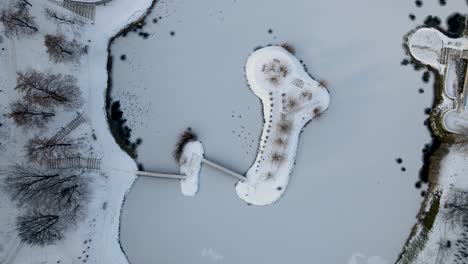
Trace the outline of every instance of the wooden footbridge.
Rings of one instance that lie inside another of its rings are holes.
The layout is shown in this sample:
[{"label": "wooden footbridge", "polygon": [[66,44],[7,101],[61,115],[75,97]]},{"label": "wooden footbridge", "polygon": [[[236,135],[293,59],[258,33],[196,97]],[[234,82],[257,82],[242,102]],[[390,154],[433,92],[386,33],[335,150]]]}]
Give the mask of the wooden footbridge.
[{"label": "wooden footbridge", "polygon": [[[246,177],[227,168],[214,162],[204,158],[201,158],[201,163],[211,167],[224,173],[241,181],[245,181]],[[164,173],[156,172],[140,171],[140,170],[135,173],[139,176],[154,177],[172,179],[183,179],[187,176],[182,174]]]}]

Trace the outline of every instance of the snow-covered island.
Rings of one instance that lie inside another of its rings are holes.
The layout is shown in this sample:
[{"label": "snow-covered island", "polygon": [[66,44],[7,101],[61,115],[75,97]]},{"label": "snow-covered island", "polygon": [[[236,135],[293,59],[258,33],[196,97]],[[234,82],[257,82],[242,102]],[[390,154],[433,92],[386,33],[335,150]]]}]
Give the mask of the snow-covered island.
[{"label": "snow-covered island", "polygon": [[318,82],[310,77],[296,57],[280,46],[271,46],[254,51],[248,58],[245,69],[248,83],[253,92],[262,100],[263,108],[264,124],[260,144],[255,161],[246,174],[247,181],[237,183],[236,190],[240,198],[251,204],[260,205],[270,204],[278,200],[285,192],[294,163],[300,133],[303,128],[311,119],[320,114],[328,108],[330,99],[327,89]]}]

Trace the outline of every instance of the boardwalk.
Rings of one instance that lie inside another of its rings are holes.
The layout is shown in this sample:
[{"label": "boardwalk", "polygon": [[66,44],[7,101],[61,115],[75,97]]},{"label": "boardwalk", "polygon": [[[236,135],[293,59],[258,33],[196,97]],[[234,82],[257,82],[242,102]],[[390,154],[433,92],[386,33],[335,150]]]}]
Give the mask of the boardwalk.
[{"label": "boardwalk", "polygon": [[96,3],[85,2],[66,0],[63,1],[63,6],[64,8],[69,10],[80,16],[94,21],[95,17],[96,9],[95,11],[96,5]]},{"label": "boardwalk", "polygon": [[[246,181],[246,177],[227,168],[223,166],[204,158],[202,158],[200,163],[207,165],[224,173],[241,181]],[[186,175],[174,173],[168,173],[152,172],[142,171],[138,171],[135,173],[139,176],[155,177],[171,179],[182,179],[186,178]]]},{"label": "boardwalk", "polygon": [[64,127],[59,130],[50,140],[52,142],[58,142],[64,138],[80,125],[86,121],[86,119],[80,114],[68,124]]},{"label": "boardwalk", "polygon": [[81,169],[100,170],[101,165],[101,161],[100,159],[92,158],[86,158],[78,156],[77,157],[73,157],[63,158],[53,159],[48,161],[48,169]]},{"label": "boardwalk", "polygon": [[186,178],[186,175],[178,174],[166,173],[152,172],[142,171],[138,171],[135,173],[139,176],[156,177],[160,178],[175,179],[182,179]]}]

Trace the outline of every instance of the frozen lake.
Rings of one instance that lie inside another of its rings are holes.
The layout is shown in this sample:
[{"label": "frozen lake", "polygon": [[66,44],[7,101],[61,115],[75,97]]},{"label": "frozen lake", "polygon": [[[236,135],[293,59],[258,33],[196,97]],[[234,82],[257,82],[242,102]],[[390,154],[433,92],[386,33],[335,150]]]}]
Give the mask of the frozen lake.
[{"label": "frozen lake", "polygon": [[[421,74],[400,65],[404,52],[401,45],[403,35],[416,26],[429,14],[445,17],[454,11],[467,9],[465,0],[451,1],[441,8],[437,0],[426,1],[420,9],[408,0],[390,1],[357,0],[353,1],[205,0],[201,1],[169,0],[158,2],[143,31],[150,34],[146,40],[135,33],[117,39],[112,48],[114,59],[112,98],[121,101],[124,114],[132,128],[134,138],[143,138],[143,144],[138,148],[139,160],[147,170],[175,172],[177,168],[171,154],[178,135],[188,126],[198,133],[208,158],[243,173],[249,168],[254,160],[263,122],[260,101],[247,87],[244,72],[245,61],[255,47],[287,42],[295,46],[297,58],[303,60],[314,78],[327,80],[332,102],[328,111],[305,128],[300,138],[296,163],[286,193],[277,203],[266,207],[249,206],[236,196],[233,179],[207,167],[202,167],[199,193],[193,198],[183,197],[177,181],[142,178],[138,179],[127,196],[121,219],[121,244],[132,264],[161,263],[291,263],[348,263],[352,255],[379,256],[390,263],[395,261],[414,223],[422,198],[414,187],[422,161],[422,147],[431,140],[424,123],[424,109],[432,104],[432,83],[422,84]],[[416,14],[416,21],[408,20],[408,13]],[[402,165],[394,162],[399,156],[403,159]],[[118,59],[125,53],[126,60]],[[422,87],[426,93],[417,93]]]}]

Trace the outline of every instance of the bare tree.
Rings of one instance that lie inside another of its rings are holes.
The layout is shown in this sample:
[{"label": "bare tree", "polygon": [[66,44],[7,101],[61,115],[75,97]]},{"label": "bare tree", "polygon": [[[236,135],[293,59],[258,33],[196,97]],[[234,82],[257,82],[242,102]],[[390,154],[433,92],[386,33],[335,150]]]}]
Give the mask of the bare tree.
[{"label": "bare tree", "polygon": [[63,34],[60,33],[55,35],[45,35],[45,39],[44,43],[47,49],[47,53],[48,53],[51,60],[56,63],[74,62],[78,60],[83,53],[83,49],[79,43],[76,40],[68,41]]},{"label": "bare tree", "polygon": [[29,1],[25,0],[17,0],[15,3],[15,7],[21,9],[25,8],[32,7],[32,5]]},{"label": "bare tree", "polygon": [[46,17],[51,20],[59,24],[74,25],[76,24],[81,25],[84,23],[83,22],[73,17],[61,14],[60,14],[56,11],[49,8],[46,8],[45,11]]},{"label": "bare tree", "polygon": [[25,214],[20,216],[17,218],[16,227],[20,238],[23,242],[34,245],[40,245],[42,246],[51,244],[58,240],[63,239],[63,228],[60,223],[60,216],[55,213],[46,213],[39,210],[28,210]]},{"label": "bare tree", "polygon": [[56,158],[70,156],[78,151],[78,146],[74,140],[69,139],[65,138],[58,142],[55,142],[48,139],[36,136],[28,141],[25,147],[26,155],[30,161],[35,162],[43,163],[50,159],[54,159]]},{"label": "bare tree", "polygon": [[12,5],[7,8],[0,11],[0,21],[4,26],[4,32],[7,37],[14,36],[12,35],[18,36],[25,35],[29,36],[32,35],[38,31],[38,28],[33,16],[30,15],[28,8],[20,8],[17,6]]},{"label": "bare tree", "polygon": [[8,116],[13,119],[14,122],[19,126],[31,128],[32,127],[37,127],[42,128],[55,117],[55,112],[47,109],[43,107],[39,107],[34,105],[19,101],[17,101],[10,105],[10,112]]},{"label": "bare tree", "polygon": [[464,221],[468,220],[468,192],[463,190],[457,189],[451,189],[448,194],[448,196],[444,205],[444,216],[446,220],[452,227],[456,225],[461,225]]},{"label": "bare tree", "polygon": [[54,173],[45,172],[28,167],[17,165],[11,167],[3,183],[4,190],[10,195],[11,199],[17,203],[19,207],[38,208],[46,208],[55,212],[67,211],[77,206],[82,206],[87,202],[89,192],[88,183],[84,176],[68,172]]},{"label": "bare tree", "polygon": [[35,70],[29,70],[25,72],[18,72],[16,89],[22,92],[24,92],[26,101],[30,103],[37,104],[41,106],[51,106],[62,105],[69,109],[76,107],[80,105],[80,91],[77,85],[77,79],[71,75],[53,74],[39,72]]}]

